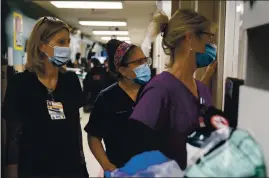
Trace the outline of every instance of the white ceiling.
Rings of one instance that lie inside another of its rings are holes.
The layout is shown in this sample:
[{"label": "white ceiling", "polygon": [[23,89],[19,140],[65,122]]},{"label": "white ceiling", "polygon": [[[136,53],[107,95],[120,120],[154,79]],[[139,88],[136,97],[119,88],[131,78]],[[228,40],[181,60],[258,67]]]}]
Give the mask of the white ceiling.
[{"label": "white ceiling", "polygon": [[100,36],[95,36],[92,34],[92,30],[115,30],[108,27],[91,27],[83,26],[79,24],[79,20],[127,20],[127,27],[119,27],[119,30],[128,30],[130,39],[133,44],[140,45],[142,43],[146,29],[153,14],[156,9],[156,5],[155,1],[151,0],[152,1],[123,1],[123,9],[110,10],[106,10],[94,9],[96,10],[88,9],[59,9],[54,6],[48,1],[35,1],[35,3],[46,9],[54,14],[63,20],[67,21],[71,25],[80,29],[84,33],[91,35],[94,40],[101,41]]}]

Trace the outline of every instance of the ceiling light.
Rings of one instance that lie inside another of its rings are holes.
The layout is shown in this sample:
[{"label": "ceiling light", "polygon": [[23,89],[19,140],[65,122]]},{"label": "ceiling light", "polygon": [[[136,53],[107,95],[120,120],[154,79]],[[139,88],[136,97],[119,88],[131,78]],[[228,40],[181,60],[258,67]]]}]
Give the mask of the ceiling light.
[{"label": "ceiling light", "polygon": [[93,31],[93,34],[98,35],[127,35],[130,33],[127,31]]},{"label": "ceiling light", "polygon": [[122,2],[118,2],[100,1],[51,1],[51,4],[58,8],[67,8],[84,9],[123,9]]},{"label": "ceiling light", "polygon": [[[130,41],[130,37],[118,37],[115,39],[122,41]],[[111,37],[101,37],[102,40],[106,40],[107,41],[111,39]]]},{"label": "ceiling light", "polygon": [[[130,44],[131,44],[131,41],[127,40],[128,41],[123,41]],[[106,43],[110,40],[102,40],[105,41]]]},{"label": "ceiling light", "polygon": [[79,24],[87,26],[127,26],[127,23],[126,22],[118,21],[79,21]]}]

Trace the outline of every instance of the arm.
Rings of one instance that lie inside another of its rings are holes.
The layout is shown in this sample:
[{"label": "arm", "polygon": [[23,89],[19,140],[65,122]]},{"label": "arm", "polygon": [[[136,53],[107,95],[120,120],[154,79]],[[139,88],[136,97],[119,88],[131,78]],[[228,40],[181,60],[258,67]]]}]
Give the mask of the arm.
[{"label": "arm", "polygon": [[201,80],[202,83],[209,87],[210,85],[211,76],[210,76],[206,73],[205,73]]},{"label": "arm", "polygon": [[92,77],[90,72],[88,72],[84,80],[83,81],[83,91],[87,101],[89,101],[89,100],[91,96],[91,89],[90,91],[92,82]]},{"label": "arm", "polygon": [[85,162],[85,158],[83,149],[82,132],[80,121],[79,107],[83,106],[84,102],[84,98],[82,90],[78,76],[73,72],[70,72],[73,83],[70,85],[73,86],[73,92],[71,93],[73,97],[73,102],[75,105],[76,110],[77,108],[78,129],[78,138],[80,151],[81,161],[82,164],[86,164]]},{"label": "arm", "polygon": [[83,147],[82,135],[82,131],[80,121],[78,125],[79,129],[78,127],[79,135],[79,144],[80,152],[81,160],[81,164],[86,164],[85,159]]},{"label": "arm", "polygon": [[17,177],[19,155],[19,146],[18,146],[20,136],[22,133],[22,121],[20,120],[19,113],[18,105],[17,103],[19,99],[18,92],[15,90],[19,88],[17,84],[16,76],[13,76],[7,87],[6,94],[3,105],[2,115],[5,120],[6,120],[7,138],[6,142],[7,142],[6,148],[7,154],[7,176],[10,177]]},{"label": "arm", "polygon": [[88,142],[90,149],[97,160],[104,170],[111,171],[115,169],[116,168],[109,160],[106,154],[103,146],[101,141],[103,137],[107,134],[108,126],[109,128],[109,123],[107,119],[109,119],[109,114],[105,114],[107,113],[102,106],[103,106],[104,102],[107,102],[105,98],[100,94],[97,99],[93,109],[88,123],[85,128],[85,130],[88,134]]},{"label": "arm", "polygon": [[110,162],[105,152],[102,142],[101,143],[102,138],[93,136],[92,137],[89,133],[88,136],[88,142],[90,149],[97,160],[101,166],[105,171],[112,171],[117,168],[116,167],[116,166],[111,163]]},{"label": "arm", "polygon": [[70,87],[72,87],[72,89],[70,91],[74,92],[69,94],[72,96],[72,102],[75,106],[75,107],[79,109],[80,108],[85,104],[86,100],[84,93],[83,93],[81,85],[78,77],[75,72],[69,72],[69,76],[67,77],[71,77],[68,79],[73,82],[70,82]]},{"label": "arm", "polygon": [[201,80],[201,82],[208,86],[209,88],[210,86],[210,82],[215,71],[217,66],[217,61],[214,61],[214,62],[210,64],[207,68],[205,73]]},{"label": "arm", "polygon": [[21,133],[22,127],[22,123],[15,121],[7,121],[8,136],[7,137],[7,176],[10,177],[17,177],[18,175],[18,170],[19,152],[19,138],[22,132]]}]

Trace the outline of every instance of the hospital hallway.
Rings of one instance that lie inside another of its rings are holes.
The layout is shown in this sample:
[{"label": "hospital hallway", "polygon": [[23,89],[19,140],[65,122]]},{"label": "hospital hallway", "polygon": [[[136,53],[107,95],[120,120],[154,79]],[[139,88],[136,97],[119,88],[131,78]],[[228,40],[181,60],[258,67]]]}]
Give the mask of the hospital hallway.
[{"label": "hospital hallway", "polygon": [[[77,178],[100,177],[139,177],[170,177],[183,177],[269,177],[269,121],[268,117],[269,95],[269,56],[267,43],[269,39],[269,1],[247,0],[105,0],[57,0],[53,1],[35,0],[1,0],[1,143],[2,178]],[[81,125],[83,150],[81,148],[79,124]],[[86,166],[82,156],[84,152]]]}]

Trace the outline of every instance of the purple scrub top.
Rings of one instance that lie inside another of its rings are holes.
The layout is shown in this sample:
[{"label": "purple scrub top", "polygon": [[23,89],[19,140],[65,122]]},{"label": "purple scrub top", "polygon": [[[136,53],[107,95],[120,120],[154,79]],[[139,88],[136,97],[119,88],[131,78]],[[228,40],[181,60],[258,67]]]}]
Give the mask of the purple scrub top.
[{"label": "purple scrub top", "polygon": [[[168,72],[162,72],[162,73],[153,78],[145,87],[141,93],[139,102],[136,106],[130,118],[136,120],[145,124],[163,135],[166,135],[164,140],[166,147],[164,152],[169,158],[176,160],[183,170],[185,169],[187,161],[186,140],[188,135],[192,133],[199,125],[198,119],[200,115],[200,105],[199,99],[195,97],[185,85],[173,75]],[[196,81],[199,95],[200,98],[203,98],[207,107],[212,105],[210,89],[199,81]]]}]

